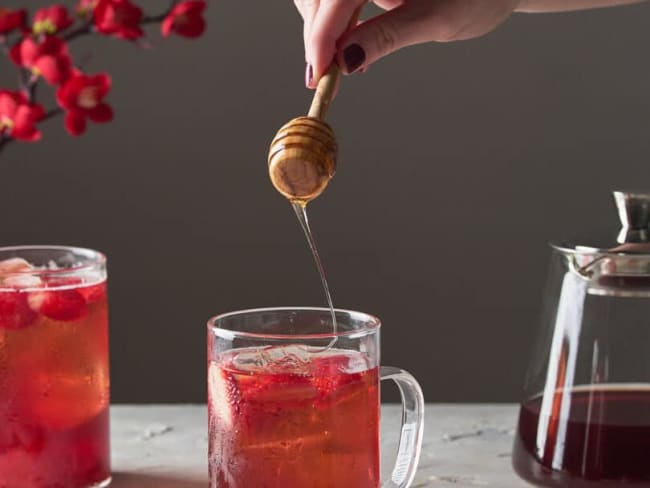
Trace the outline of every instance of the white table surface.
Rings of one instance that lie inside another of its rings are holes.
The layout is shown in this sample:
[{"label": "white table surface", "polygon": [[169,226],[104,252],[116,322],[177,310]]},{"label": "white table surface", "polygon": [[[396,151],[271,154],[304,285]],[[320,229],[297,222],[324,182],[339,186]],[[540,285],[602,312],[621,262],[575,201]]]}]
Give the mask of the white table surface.
[{"label": "white table surface", "polygon": [[[131,406],[126,405],[111,407],[112,437],[113,488],[207,488],[207,415],[205,406],[189,405],[169,405]],[[427,405],[423,449],[418,473],[412,488],[437,487],[490,487],[507,488],[528,486],[516,477],[510,466],[510,455],[517,410],[514,405],[483,405]],[[396,447],[401,411],[399,405],[383,405],[382,410],[382,471],[389,469]]]}]

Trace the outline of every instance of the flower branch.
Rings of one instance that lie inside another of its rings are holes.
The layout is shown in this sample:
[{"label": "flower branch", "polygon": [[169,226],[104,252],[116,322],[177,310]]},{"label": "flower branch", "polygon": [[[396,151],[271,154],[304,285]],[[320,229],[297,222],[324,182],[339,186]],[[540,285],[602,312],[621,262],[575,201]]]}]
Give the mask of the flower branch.
[{"label": "flower branch", "polygon": [[[88,121],[101,124],[113,120],[113,108],[104,100],[110,91],[111,79],[107,72],[89,76],[80,69],[80,63],[75,63],[68,49],[69,42],[90,33],[141,43],[145,34],[142,26],[159,23],[163,37],[168,37],[173,34],[187,38],[198,38],[205,30],[204,11],[206,7],[206,0],[172,0],[167,10],[157,16],[148,16],[131,0],[79,0],[73,16],[62,4],[36,10],[31,19],[26,9],[10,10],[0,8],[0,49],[16,66],[19,76],[19,91],[0,89],[0,152],[13,141],[33,142],[43,137],[38,127],[43,121],[63,115],[66,129],[71,135],[78,136],[85,132]],[[54,89],[58,106],[46,112],[37,100],[41,78]],[[13,42],[9,36],[18,35]]]},{"label": "flower branch", "polygon": [[64,41],[68,42],[73,40],[84,35],[92,33],[92,28],[93,24],[92,21],[86,21],[74,29],[67,33],[63,33],[62,37]]},{"label": "flower branch", "polygon": [[158,23],[163,22],[165,18],[171,14],[176,6],[179,2],[179,0],[171,0],[170,4],[167,10],[161,14],[157,16],[145,16],[142,20],[142,24]]}]

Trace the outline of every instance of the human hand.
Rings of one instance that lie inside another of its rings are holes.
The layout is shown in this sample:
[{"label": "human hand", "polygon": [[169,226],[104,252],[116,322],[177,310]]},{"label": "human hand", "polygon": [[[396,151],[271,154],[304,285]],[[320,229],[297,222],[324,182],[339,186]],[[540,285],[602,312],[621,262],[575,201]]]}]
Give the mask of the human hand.
[{"label": "human hand", "polygon": [[369,0],[293,0],[304,19],[305,58],[307,62],[306,81],[307,87],[314,88],[334,58],[346,75],[364,69],[380,58],[406,46],[433,41],[444,42],[468,39],[481,36],[493,30],[514,11],[525,12],[555,12],[608,7],[638,3],[644,0],[582,0],[578,1],[556,0],[372,0],[386,12],[359,24],[353,29],[348,31],[348,25],[356,10],[364,5]]},{"label": "human hand", "polygon": [[358,25],[347,33],[348,25],[356,10],[366,4],[367,0],[294,0],[304,22],[305,55],[307,64],[306,75],[306,86],[313,88],[335,58],[345,75],[364,69],[377,60],[403,47],[432,41],[443,42],[473,38],[487,33],[495,28],[513,12],[522,0],[373,0],[377,5],[387,11]]}]

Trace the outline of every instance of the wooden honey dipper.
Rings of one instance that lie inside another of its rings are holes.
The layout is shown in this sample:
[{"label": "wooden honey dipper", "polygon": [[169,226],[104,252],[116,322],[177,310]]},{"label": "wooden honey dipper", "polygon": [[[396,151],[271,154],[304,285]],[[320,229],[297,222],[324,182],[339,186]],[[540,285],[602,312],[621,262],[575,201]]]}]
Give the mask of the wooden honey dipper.
[{"label": "wooden honey dipper", "polygon": [[[293,203],[305,205],[323,192],[334,175],[336,170],[338,148],[333,130],[324,120],[334,95],[340,75],[339,67],[335,59],[331,66],[319,81],[307,116],[298,117],[285,124],[277,133],[270,146],[268,157],[269,174],[274,187]],[[361,11],[357,10],[350,21],[349,28],[356,25]]]},{"label": "wooden honey dipper", "polygon": [[274,187],[283,195],[291,201],[306,204],[322,193],[336,172],[337,147],[334,132],[324,119],[332,99],[340,73],[338,66],[335,61],[325,75],[320,79],[307,116],[298,117],[290,121],[279,130],[271,144],[268,157],[269,174]]}]

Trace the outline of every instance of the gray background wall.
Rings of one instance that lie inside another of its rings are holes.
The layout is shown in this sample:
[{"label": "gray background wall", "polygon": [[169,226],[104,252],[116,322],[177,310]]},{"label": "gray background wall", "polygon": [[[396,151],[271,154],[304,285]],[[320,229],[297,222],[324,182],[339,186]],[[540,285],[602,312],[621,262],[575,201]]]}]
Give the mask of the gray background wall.
[{"label": "gray background wall", "polygon": [[[330,118],[340,140],[340,169],[332,186],[309,210],[338,306],[368,311],[383,317],[383,362],[408,368],[422,381],[428,401],[512,401],[518,398],[534,331],[546,272],[549,239],[579,229],[588,234],[615,218],[608,191],[620,187],[650,187],[650,3],[626,8],[562,15],[517,15],[495,33],[474,42],[413,47],[374,65],[367,74],[345,78]],[[90,246],[107,252],[110,261],[111,329],[113,399],[117,402],[204,402],[205,321],[210,315],[239,308],[324,302],[315,269],[292,211],[267,180],[265,156],[269,141],[283,122],[306,111],[311,94],[304,88],[301,23],[290,1],[220,1],[210,2],[208,34],[199,41],[161,40],[153,33],[156,49],[144,52],[120,41],[86,39],[75,46],[75,53],[93,52],[88,71],[110,70],[115,84],[110,97],[118,118],[109,126],[94,126],[77,141],[65,135],[60,120],[48,122],[43,143],[11,146],[0,158],[0,208],[2,212],[1,244],[54,243]],[[13,84],[14,72],[1,64],[0,85]],[[146,2],[154,12],[168,4],[162,1]],[[9,0],[8,7],[27,3]]]}]

